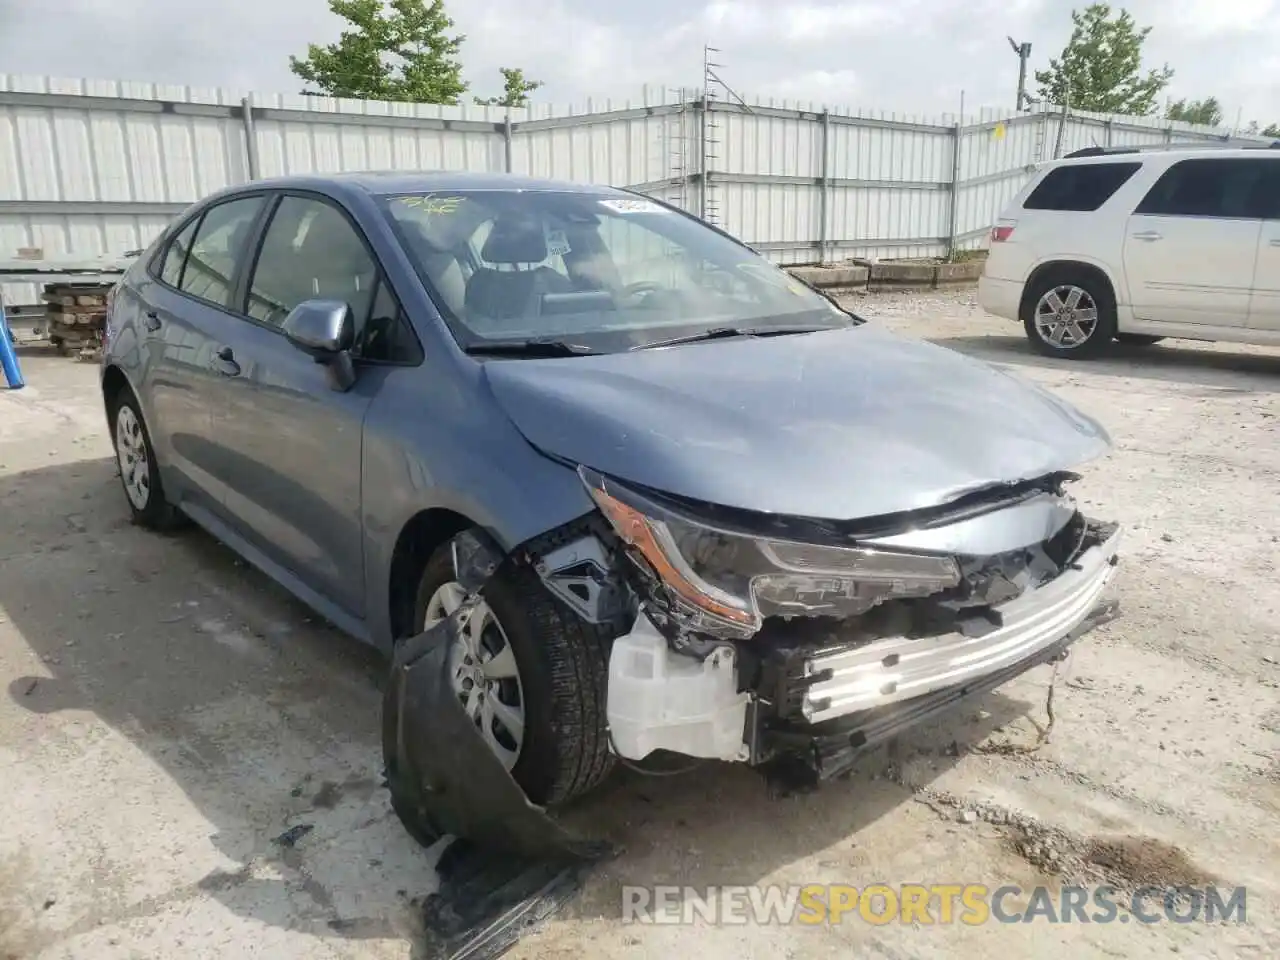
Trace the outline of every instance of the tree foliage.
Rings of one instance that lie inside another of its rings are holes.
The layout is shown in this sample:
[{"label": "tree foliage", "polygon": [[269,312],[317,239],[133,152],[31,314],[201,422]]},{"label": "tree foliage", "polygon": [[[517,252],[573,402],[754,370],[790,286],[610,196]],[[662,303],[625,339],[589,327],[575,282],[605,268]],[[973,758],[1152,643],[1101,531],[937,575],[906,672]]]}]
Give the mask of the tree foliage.
[{"label": "tree foliage", "polygon": [[324,46],[310,43],[306,58],[290,57],[290,70],[311,87],[302,92],[339,97],[457,105],[468,86],[462,79],[458,53],[465,36],[449,34],[455,23],[446,13],[441,0],[329,0],[329,10],[349,23],[337,42]]},{"label": "tree foliage", "polygon": [[1272,123],[1262,130],[1262,136],[1267,137],[1280,139],[1280,123]]},{"label": "tree foliage", "polygon": [[1202,100],[1191,100],[1181,99],[1170,104],[1166,112],[1166,119],[1208,126],[1220,126],[1223,117],[1220,102],[1214,97],[1209,97]]},{"label": "tree foliage", "polygon": [[1137,26],[1131,15],[1123,9],[1115,14],[1108,3],[1093,3],[1082,11],[1072,10],[1073,32],[1059,59],[1050,59],[1049,69],[1035,73],[1041,99],[1085,111],[1134,115],[1149,115],[1157,109],[1157,98],[1174,74],[1167,65],[1143,72],[1142,47],[1152,28]]},{"label": "tree foliage", "polygon": [[485,98],[473,97],[476,104],[489,106],[516,107],[524,107],[528,105],[529,95],[535,90],[543,86],[543,82],[527,79],[522,69],[503,67],[499,69],[504,81],[504,91],[502,96]]}]

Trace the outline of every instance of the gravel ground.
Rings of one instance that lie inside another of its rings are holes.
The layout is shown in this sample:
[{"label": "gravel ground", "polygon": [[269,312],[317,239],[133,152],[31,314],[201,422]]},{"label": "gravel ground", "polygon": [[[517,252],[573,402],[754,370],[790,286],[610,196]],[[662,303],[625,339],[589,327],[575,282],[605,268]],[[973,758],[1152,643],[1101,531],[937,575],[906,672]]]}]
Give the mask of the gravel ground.
[{"label": "gravel ground", "polygon": [[[1106,423],[1118,448],[1089,470],[1078,491],[1091,512],[1127,525],[1120,589],[1126,614],[1079,645],[1055,686],[1055,724],[1047,743],[1028,753],[1044,723],[1049,667],[1028,674],[814,794],[772,799],[750,771],[725,766],[662,780],[622,774],[568,815],[576,828],[626,845],[562,916],[514,948],[513,958],[676,956],[678,950],[708,960],[751,957],[1044,957],[1271,956],[1280,894],[1280,693],[1280,544],[1280,351],[1169,343],[1079,365],[1032,356],[1015,326],[983,315],[967,292],[850,298],[856,309],[892,328],[994,361],[1054,389]],[[31,350],[22,358],[29,388],[0,398],[0,771],[6,815],[0,825],[0,957],[79,958],[205,957],[422,958],[420,900],[434,889],[433,853],[414,848],[391,815],[378,781],[378,657],[339,635],[198,531],[162,539],[130,526],[96,396],[95,367]],[[619,921],[623,884],[908,883],[1057,884],[1065,879],[1133,884],[1217,882],[1248,887],[1248,924],[901,925],[639,927]]]}]

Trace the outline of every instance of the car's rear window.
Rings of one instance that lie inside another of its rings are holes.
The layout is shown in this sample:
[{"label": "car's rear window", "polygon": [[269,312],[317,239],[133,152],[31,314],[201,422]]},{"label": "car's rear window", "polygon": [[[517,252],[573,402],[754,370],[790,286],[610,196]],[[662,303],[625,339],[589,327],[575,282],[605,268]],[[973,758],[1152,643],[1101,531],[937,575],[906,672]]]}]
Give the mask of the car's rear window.
[{"label": "car's rear window", "polygon": [[1053,168],[1031,192],[1023,203],[1023,209],[1086,212],[1097,210],[1141,167],[1140,163],[1111,162],[1107,163],[1074,164]]}]

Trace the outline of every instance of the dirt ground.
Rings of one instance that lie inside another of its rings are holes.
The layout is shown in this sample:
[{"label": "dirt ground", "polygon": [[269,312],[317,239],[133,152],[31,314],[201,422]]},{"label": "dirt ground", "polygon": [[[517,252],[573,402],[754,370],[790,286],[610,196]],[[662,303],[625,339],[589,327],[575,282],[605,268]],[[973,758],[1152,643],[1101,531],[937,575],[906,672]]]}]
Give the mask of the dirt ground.
[{"label": "dirt ground", "polygon": [[[623,842],[626,852],[595,875],[569,909],[510,954],[522,959],[697,956],[701,959],[868,957],[1216,957],[1273,956],[1280,898],[1280,485],[1280,352],[1173,342],[1082,365],[1035,358],[1013,325],[982,315],[968,293],[857,298],[855,308],[893,328],[991,360],[1056,390],[1108,425],[1118,446],[1088,472],[1078,491],[1092,513],[1127,525],[1119,588],[1125,615],[1079,644],[1056,684],[1053,735],[1036,753],[1002,752],[1001,744],[1032,744],[1045,720],[1046,666],[865,762],[852,777],[805,796],[772,799],[752,772],[726,766],[660,779],[621,774],[568,815],[579,831]],[[0,958],[421,958],[420,901],[435,888],[434,853],[415,848],[391,814],[380,782],[378,657],[316,620],[271,583],[197,530],[164,539],[131,526],[112,462],[92,366],[29,348],[22,357],[28,389],[0,395]],[[1081,871],[1125,883],[1217,882],[1248,887],[1248,924],[886,925],[653,927],[620,922],[623,884],[889,883],[1054,884]]]}]

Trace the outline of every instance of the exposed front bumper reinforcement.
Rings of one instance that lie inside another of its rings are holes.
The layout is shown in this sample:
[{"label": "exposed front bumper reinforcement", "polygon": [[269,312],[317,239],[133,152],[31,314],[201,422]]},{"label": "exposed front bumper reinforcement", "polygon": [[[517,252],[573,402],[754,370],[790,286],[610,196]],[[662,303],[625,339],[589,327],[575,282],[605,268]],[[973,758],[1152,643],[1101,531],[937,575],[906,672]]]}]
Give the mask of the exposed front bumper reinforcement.
[{"label": "exposed front bumper reinforcement", "polygon": [[795,763],[786,763],[785,777],[826,780],[848,771],[860,757],[886,741],[955,707],[964,701],[987,693],[1036,666],[1065,658],[1071,644],[1095,628],[1120,616],[1118,600],[1096,603],[1067,634],[996,670],[917,697],[847,715],[815,727],[777,728],[757,719],[753,736],[759,756],[779,756],[803,760],[808,772],[806,776]]},{"label": "exposed front bumper reinforcement", "polygon": [[1084,551],[1070,567],[1049,582],[992,609],[992,624],[977,636],[954,633],[922,637],[890,637],[851,649],[815,654],[804,662],[804,677],[811,680],[800,705],[805,719],[814,724],[894,703],[912,701],[934,691],[958,688],[1027,661],[1051,647],[1085,621],[1100,600],[1114,572],[1120,534],[1118,529],[1106,540]]}]

